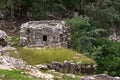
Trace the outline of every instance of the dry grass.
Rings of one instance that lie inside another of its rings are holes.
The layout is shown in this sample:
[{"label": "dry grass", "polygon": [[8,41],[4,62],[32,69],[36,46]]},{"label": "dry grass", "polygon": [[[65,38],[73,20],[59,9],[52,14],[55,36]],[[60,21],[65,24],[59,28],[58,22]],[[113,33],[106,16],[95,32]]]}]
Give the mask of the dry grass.
[{"label": "dry grass", "polygon": [[[69,60],[67,61],[72,60],[75,62],[82,62],[84,64],[88,63],[89,64],[95,64],[95,61],[81,54],[79,54],[76,52],[72,50],[68,49],[60,48],[56,48],[42,49],[28,48],[20,48],[19,50],[18,48],[19,56],[19,57],[26,61],[27,63],[33,65],[45,63],[50,63],[54,61],[60,62],[64,62],[64,60]],[[16,57],[15,53],[12,51],[11,52],[11,56]]]}]

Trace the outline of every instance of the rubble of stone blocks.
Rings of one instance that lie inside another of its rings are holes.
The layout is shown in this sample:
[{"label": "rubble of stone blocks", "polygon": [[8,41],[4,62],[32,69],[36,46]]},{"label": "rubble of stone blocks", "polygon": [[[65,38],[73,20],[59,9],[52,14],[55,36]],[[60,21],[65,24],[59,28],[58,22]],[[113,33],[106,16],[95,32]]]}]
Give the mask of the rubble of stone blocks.
[{"label": "rubble of stone blocks", "polygon": [[35,47],[55,47],[53,48],[58,47],[65,47],[65,48],[69,46],[70,39],[70,35],[68,26],[65,25],[67,24],[63,21],[53,20],[46,20],[44,21],[30,21],[25,23],[21,25],[20,34],[20,43],[22,46]]},{"label": "rubble of stone blocks", "polygon": [[94,74],[96,67],[96,65],[90,64],[83,64],[79,62],[75,63],[68,61],[63,62],[65,63],[53,62],[52,63],[47,65],[49,69],[53,69],[58,72],[68,73],[77,74]]}]

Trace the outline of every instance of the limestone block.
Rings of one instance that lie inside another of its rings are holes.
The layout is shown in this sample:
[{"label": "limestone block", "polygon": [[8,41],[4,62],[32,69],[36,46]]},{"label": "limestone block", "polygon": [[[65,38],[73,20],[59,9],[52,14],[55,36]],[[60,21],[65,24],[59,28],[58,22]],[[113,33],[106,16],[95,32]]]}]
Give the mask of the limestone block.
[{"label": "limestone block", "polygon": [[66,61],[65,63],[64,61],[64,69],[65,73],[68,73],[70,70],[70,64],[71,66],[70,62]]},{"label": "limestone block", "polygon": [[70,71],[68,72],[72,73],[75,73],[76,64],[74,63],[70,63]]}]

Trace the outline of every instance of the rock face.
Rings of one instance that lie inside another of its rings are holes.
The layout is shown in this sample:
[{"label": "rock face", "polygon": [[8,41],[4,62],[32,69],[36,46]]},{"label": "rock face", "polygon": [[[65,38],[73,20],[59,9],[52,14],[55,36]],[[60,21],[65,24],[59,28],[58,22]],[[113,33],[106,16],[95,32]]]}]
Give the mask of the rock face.
[{"label": "rock face", "polygon": [[31,47],[68,47],[69,42],[70,38],[70,34],[69,33],[68,28],[65,23],[64,21],[48,20],[44,21],[32,21],[25,23],[21,25],[20,36],[20,41],[21,45]]},{"label": "rock face", "polygon": [[0,30],[0,45],[2,46],[6,46],[7,44],[6,40],[7,36],[7,35],[4,31]]}]

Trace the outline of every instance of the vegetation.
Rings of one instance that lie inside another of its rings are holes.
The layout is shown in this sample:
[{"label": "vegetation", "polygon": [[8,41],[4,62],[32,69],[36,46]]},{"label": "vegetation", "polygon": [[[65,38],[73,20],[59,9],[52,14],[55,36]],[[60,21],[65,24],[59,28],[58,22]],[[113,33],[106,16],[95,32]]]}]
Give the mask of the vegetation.
[{"label": "vegetation", "polygon": [[18,36],[12,36],[11,38],[11,42],[14,42],[14,44],[18,44],[19,42],[20,41]]},{"label": "vegetation", "polygon": [[102,40],[98,41],[99,46],[101,46],[101,48],[97,53],[95,59],[97,62],[99,66],[98,67],[97,72],[100,73],[104,71],[105,72],[111,75],[116,76],[114,75],[119,76],[120,76],[120,70],[119,72],[120,68],[119,70],[120,63],[119,65],[120,61],[120,43],[118,42],[111,42],[107,40]]},{"label": "vegetation", "polygon": [[[21,71],[11,70],[0,70],[0,79],[5,80],[44,80],[42,79],[38,78],[40,79],[33,77],[32,77],[20,72]],[[71,76],[70,76],[66,74],[65,74],[63,78],[58,78],[60,77],[60,73],[48,73],[51,74],[55,76],[54,79],[55,80],[80,80],[80,77],[75,76],[73,79]]]},{"label": "vegetation", "polygon": [[119,68],[118,70],[119,64],[118,62],[120,61],[119,59],[120,57],[120,51],[119,47],[120,43],[118,42],[113,42],[108,40],[107,37],[106,31],[105,28],[97,28],[95,24],[96,23],[92,24],[93,22],[93,20],[91,24],[91,20],[89,18],[85,17],[81,17],[79,18],[74,18],[70,20],[67,21],[69,25],[71,25],[70,29],[72,34],[71,47],[76,50],[80,52],[82,52],[80,51],[87,53],[84,55],[86,55],[94,59],[98,64],[97,72],[100,73],[107,72],[109,74],[114,76],[115,75],[120,76],[119,73]]},{"label": "vegetation", "polygon": [[[120,67],[119,69],[120,61],[120,43],[112,41],[109,41],[108,38],[110,32],[108,31],[114,31],[118,29],[119,31],[120,23],[120,0],[0,0],[0,9],[4,10],[8,13],[6,15],[11,16],[6,18],[9,19],[9,18],[17,21],[24,20],[32,20],[51,19],[59,19],[59,20],[68,18],[66,21],[70,27],[71,37],[72,37],[71,42],[70,48],[71,48],[79,52],[79,53],[83,53],[87,56],[93,58],[97,63],[98,64],[97,73],[101,73],[106,72],[111,75],[115,75],[120,76]],[[29,59],[29,55],[34,55],[30,53],[34,53],[38,56],[39,53],[39,56],[41,51],[46,54],[47,50],[45,50],[45,52],[42,50],[29,50],[19,49],[20,55],[23,59],[28,57]],[[50,62],[50,60],[63,61],[65,58],[69,60],[72,58],[71,50],[67,58],[66,55],[60,54],[56,54],[56,56],[60,56],[60,57],[56,57],[56,59],[48,57],[52,55],[49,55],[44,57],[44,58],[46,61],[44,62]],[[40,59],[43,59],[41,56],[37,61]],[[30,58],[31,62],[33,61],[32,58]],[[48,54],[49,53],[52,52],[48,50]],[[43,53],[42,56],[44,56],[45,55]],[[53,52],[51,53],[56,53],[54,52]]]},{"label": "vegetation", "polygon": [[23,80],[38,80],[36,79],[31,77],[31,78],[26,75],[27,74],[23,74],[19,71],[13,70],[12,71],[6,70],[0,70],[0,79],[5,80],[20,80],[18,79]]},{"label": "vegetation", "polygon": [[107,38],[107,34],[105,28],[99,28],[97,27],[95,22],[90,20],[88,17],[81,17],[77,18],[74,18],[70,20],[67,21],[70,26],[70,30],[72,34],[71,45],[71,47],[77,51],[82,52],[86,53],[84,54],[92,58],[97,62],[98,66],[97,71],[95,72],[100,73],[107,72],[109,74],[115,76],[115,75],[120,76],[119,74],[120,72],[118,67],[120,66],[119,63],[120,59],[119,61],[120,55],[120,43],[118,42],[109,41]]},{"label": "vegetation", "polygon": [[[80,61],[84,64],[87,63],[91,64],[89,63],[94,64],[95,64],[95,61],[87,57],[82,55],[81,53],[81,55],[77,55],[77,52],[76,52],[72,50],[60,48],[60,49],[55,48],[54,50],[54,48],[48,49],[35,49],[33,48],[29,49],[25,48],[27,49],[23,48],[19,48],[21,49],[18,49],[19,57],[26,61],[27,63],[32,65],[44,63],[50,63],[54,61],[60,62],[64,62],[64,60],[73,60],[75,62]],[[15,53],[12,51],[11,52],[11,56],[16,57],[17,57]]]},{"label": "vegetation", "polygon": [[104,35],[106,32],[107,31],[102,28],[98,28],[96,27],[97,25],[96,26],[97,23],[92,20],[88,17],[87,16],[85,17],[80,16],[80,17],[75,18],[68,20],[67,19],[67,23],[68,23],[70,27],[70,31],[72,35],[71,36],[72,40],[71,38],[71,47],[76,50],[80,52],[81,51],[85,51],[87,53],[88,51],[88,54],[86,55],[92,56],[91,52],[92,54],[94,51],[94,46],[95,48],[94,43],[98,40],[96,39],[103,38],[106,36]]}]

